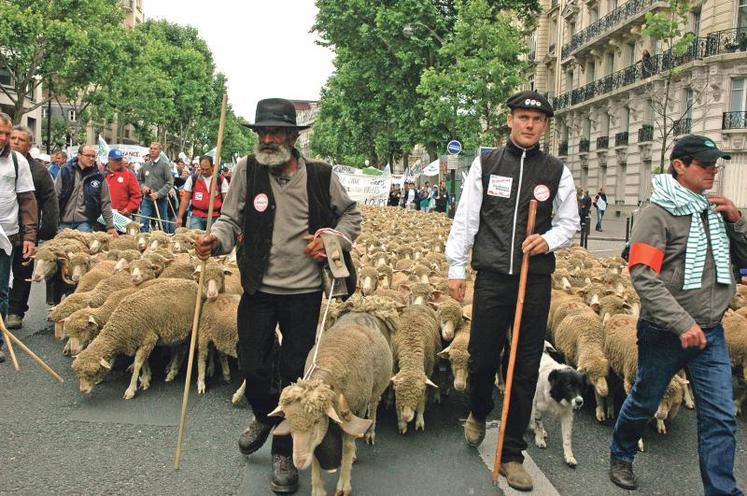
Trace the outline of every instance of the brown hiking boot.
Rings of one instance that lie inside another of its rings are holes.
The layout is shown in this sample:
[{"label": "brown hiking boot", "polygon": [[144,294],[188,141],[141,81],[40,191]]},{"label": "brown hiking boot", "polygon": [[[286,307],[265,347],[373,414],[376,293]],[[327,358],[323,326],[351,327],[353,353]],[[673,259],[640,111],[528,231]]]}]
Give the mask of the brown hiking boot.
[{"label": "brown hiking boot", "polygon": [[241,435],[238,442],[240,451],[245,455],[250,455],[259,449],[263,446],[272,430],[272,425],[258,421],[256,418],[253,418],[248,427]]},{"label": "brown hiking boot", "polygon": [[8,317],[7,322],[7,328],[10,329],[20,329],[23,325],[23,318],[18,315],[14,314],[10,314]]},{"label": "brown hiking boot", "polygon": [[478,447],[484,439],[486,431],[486,422],[477,420],[471,412],[464,424],[464,433],[467,443],[472,447]]},{"label": "brown hiking boot", "polygon": [[610,457],[610,469],[609,473],[611,481],[623,489],[634,490],[637,488],[637,482],[633,470],[632,463],[617,459],[612,454]]},{"label": "brown hiking boot", "polygon": [[531,477],[524,468],[522,463],[516,462],[506,462],[501,464],[500,473],[502,475],[506,478],[508,485],[513,488],[520,491],[531,491],[533,488],[533,482]]}]

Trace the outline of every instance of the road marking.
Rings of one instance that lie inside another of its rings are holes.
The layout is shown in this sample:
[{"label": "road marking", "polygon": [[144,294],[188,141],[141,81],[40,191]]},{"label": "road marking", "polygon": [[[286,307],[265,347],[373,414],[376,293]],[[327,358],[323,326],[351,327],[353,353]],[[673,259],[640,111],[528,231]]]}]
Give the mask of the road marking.
[{"label": "road marking", "polygon": [[[517,491],[509,487],[504,477],[500,476],[498,482],[500,488],[506,496],[520,496],[528,494],[534,494],[544,496],[560,496],[560,494],[535,463],[525,450],[524,453],[524,467],[532,478],[534,489],[529,493]],[[497,444],[500,422],[496,420],[487,423],[486,437],[478,448],[479,453],[483,461],[490,471],[493,469],[495,457],[495,448]]]}]

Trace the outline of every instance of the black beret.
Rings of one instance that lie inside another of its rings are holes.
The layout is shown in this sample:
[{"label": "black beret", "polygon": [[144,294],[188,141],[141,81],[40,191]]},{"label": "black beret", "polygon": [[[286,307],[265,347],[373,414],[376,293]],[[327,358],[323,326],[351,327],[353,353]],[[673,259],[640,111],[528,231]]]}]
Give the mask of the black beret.
[{"label": "black beret", "polygon": [[511,110],[518,109],[538,110],[545,113],[548,117],[552,117],[554,113],[553,109],[546,97],[535,91],[523,91],[514,94],[507,99],[506,104]]}]

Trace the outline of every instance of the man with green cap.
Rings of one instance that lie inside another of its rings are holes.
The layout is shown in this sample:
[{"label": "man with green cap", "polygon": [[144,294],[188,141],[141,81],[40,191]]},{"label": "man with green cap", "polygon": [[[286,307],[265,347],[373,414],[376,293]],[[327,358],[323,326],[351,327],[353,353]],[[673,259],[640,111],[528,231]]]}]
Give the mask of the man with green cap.
[{"label": "man with green cap", "polygon": [[632,234],[629,264],[631,280],[641,299],[641,311],[637,326],[638,367],[635,382],[620,411],[611,442],[610,478],[616,485],[629,490],[638,487],[632,466],[638,443],[649,421],[654,415],[669,383],[678,371],[685,369],[696,399],[700,469],[706,495],[742,495],[734,476],[734,463],[736,447],[736,427],[730,361],[721,321],[735,293],[735,281],[731,265],[732,259],[741,267],[747,267],[747,224],[731,200],[716,194],[708,194],[722,165],[719,161],[732,158],[706,136],[688,135],[678,141],[671,152],[669,173],[653,176],[651,203],[640,212]]}]

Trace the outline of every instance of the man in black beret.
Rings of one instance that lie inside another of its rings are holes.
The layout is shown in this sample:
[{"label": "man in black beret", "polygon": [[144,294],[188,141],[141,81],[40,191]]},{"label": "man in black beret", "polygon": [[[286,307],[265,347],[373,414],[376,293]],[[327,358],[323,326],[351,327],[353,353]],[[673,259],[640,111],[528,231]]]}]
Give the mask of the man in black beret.
[{"label": "man in black beret", "polygon": [[[246,455],[254,453],[264,445],[273,429],[283,418],[268,415],[277,407],[281,389],[302,377],[307,354],[314,344],[322,297],[322,263],[327,257],[318,231],[326,228],[338,235],[343,249],[348,251],[360,232],[361,215],[356,203],[350,199],[329,164],[306,159],[294,147],[300,130],[309,126],[297,126],[294,104],[286,99],[273,98],[259,101],[254,125],[247,126],[256,131],[258,138],[255,153],[239,161],[234,170],[232,183],[221,208],[221,214],[208,235],[197,238],[196,251],[201,258],[230,253],[236,246],[238,266],[244,291],[239,304],[237,319],[238,337],[237,351],[239,364],[246,381],[245,395],[255,416],[239,439],[239,450]],[[289,435],[274,436],[271,449],[273,466],[271,488],[276,493],[295,493],[298,487],[298,472],[292,461],[292,441]],[[282,347],[276,343],[276,326],[282,335]]]},{"label": "man in black beret", "polygon": [[[449,264],[449,294],[461,302],[465,292],[465,267],[472,248],[472,266],[476,273],[468,367],[470,413],[465,425],[465,438],[470,446],[476,447],[484,440],[487,417],[494,408],[492,397],[494,379],[500,363],[509,324],[513,321],[523,252],[531,255],[508,421],[500,471],[512,488],[529,491],[533,486],[532,479],[524,469],[522,451],[528,447],[523,437],[529,422],[543,347],[550,301],[551,275],[555,267],[553,251],[569,245],[580,223],[572,173],[556,158],[542,152],[538,144],[553,114],[552,107],[544,96],[530,90],[512,95],[506,103],[509,109],[508,122],[511,132],[506,146],[481,154],[473,162],[464,186],[446,247],[446,257]],[[535,233],[526,237],[529,201],[534,199],[538,202]],[[565,462],[575,465],[572,455]]]}]

